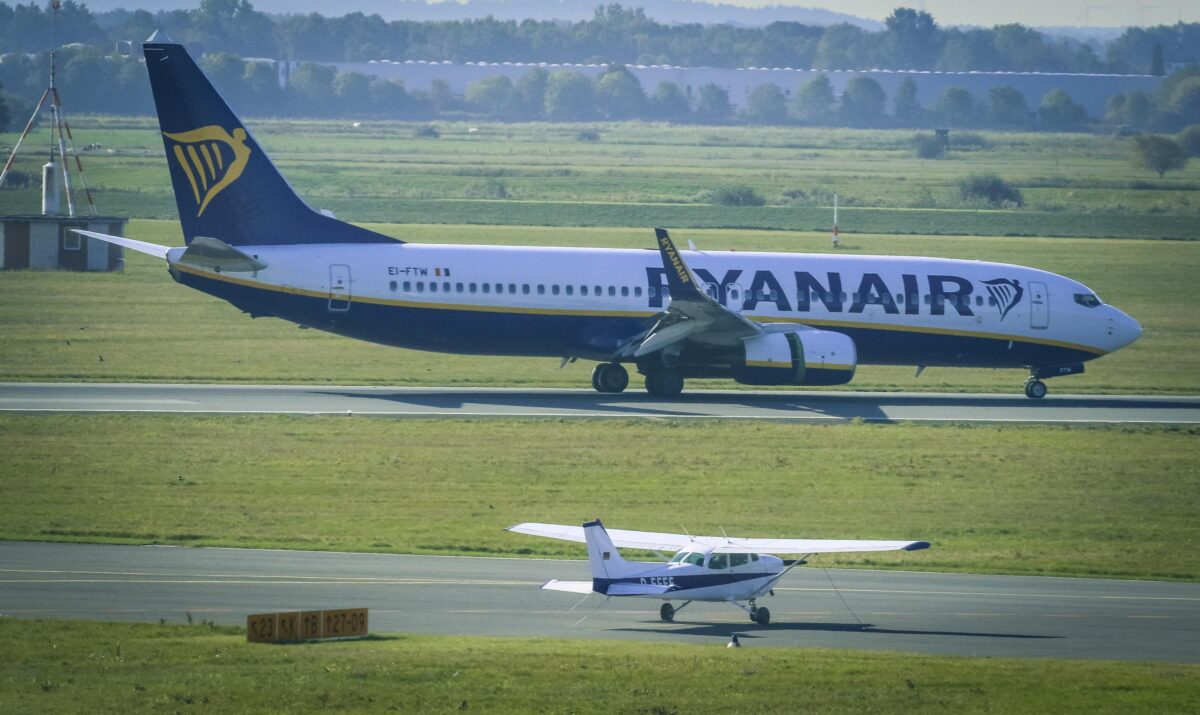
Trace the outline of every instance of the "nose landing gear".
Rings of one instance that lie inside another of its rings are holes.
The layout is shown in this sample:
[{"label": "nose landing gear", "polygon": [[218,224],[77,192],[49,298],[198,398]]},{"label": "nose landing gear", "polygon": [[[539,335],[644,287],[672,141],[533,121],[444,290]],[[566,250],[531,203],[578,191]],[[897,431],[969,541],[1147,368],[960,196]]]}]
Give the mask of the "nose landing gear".
[{"label": "nose landing gear", "polygon": [[620,393],[628,386],[629,378],[627,370],[618,363],[599,363],[594,369],[592,375],[592,384],[595,390],[604,393]]}]

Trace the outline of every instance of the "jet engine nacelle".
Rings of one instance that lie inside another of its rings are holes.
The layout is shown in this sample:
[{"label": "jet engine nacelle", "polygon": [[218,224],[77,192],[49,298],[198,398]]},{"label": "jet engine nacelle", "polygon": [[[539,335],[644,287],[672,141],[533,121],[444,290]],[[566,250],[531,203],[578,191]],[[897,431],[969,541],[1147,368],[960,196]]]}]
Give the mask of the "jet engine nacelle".
[{"label": "jet engine nacelle", "polygon": [[857,363],[856,348],[852,338],[840,333],[795,326],[768,326],[770,332],[744,340],[744,363],[734,367],[734,379],[739,383],[751,385],[835,385],[848,383],[854,376]]}]

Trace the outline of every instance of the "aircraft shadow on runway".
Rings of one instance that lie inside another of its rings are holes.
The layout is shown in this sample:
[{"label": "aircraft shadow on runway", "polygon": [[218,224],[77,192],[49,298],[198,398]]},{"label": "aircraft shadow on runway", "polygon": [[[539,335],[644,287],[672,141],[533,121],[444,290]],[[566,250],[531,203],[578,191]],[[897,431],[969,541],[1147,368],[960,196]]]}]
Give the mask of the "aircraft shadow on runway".
[{"label": "aircraft shadow on runway", "polygon": [[653,627],[648,621],[646,627],[631,627],[611,629],[622,632],[657,633],[668,635],[684,635],[702,637],[729,637],[736,634],[741,638],[762,638],[773,632],[841,632],[886,635],[911,635],[1019,639],[1057,639],[1063,636],[1049,635],[959,631],[948,631],[880,628],[872,624],[844,623],[773,623],[766,626],[749,623],[745,625],[736,624],[690,623],[684,628]]}]

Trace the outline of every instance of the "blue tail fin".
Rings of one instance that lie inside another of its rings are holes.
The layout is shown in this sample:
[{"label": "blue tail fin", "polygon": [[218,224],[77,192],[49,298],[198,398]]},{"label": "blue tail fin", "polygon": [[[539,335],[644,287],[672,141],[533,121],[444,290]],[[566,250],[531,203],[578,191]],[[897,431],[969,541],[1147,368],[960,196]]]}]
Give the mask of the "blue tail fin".
[{"label": "blue tail fin", "polygon": [[312,210],[298,196],[181,45],[164,42],[147,42],[143,47],[185,240],[190,244],[195,235],[213,237],[231,245],[280,245],[314,243],[393,243],[395,239],[342,222]]}]

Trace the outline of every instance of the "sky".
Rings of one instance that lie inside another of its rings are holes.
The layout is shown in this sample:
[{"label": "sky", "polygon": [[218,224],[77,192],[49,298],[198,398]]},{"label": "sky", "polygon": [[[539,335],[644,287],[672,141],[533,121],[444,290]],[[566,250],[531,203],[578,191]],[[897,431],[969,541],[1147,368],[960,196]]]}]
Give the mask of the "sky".
[{"label": "sky", "polygon": [[1066,26],[1070,25],[1100,27],[1172,24],[1180,20],[1187,22],[1200,22],[1200,0],[906,0],[838,0],[834,2],[815,0],[721,0],[733,4],[746,6],[785,5],[822,8],[882,21],[896,6],[907,6],[925,10],[933,15],[939,24],[992,26],[999,24],[1019,23],[1029,26]]}]

